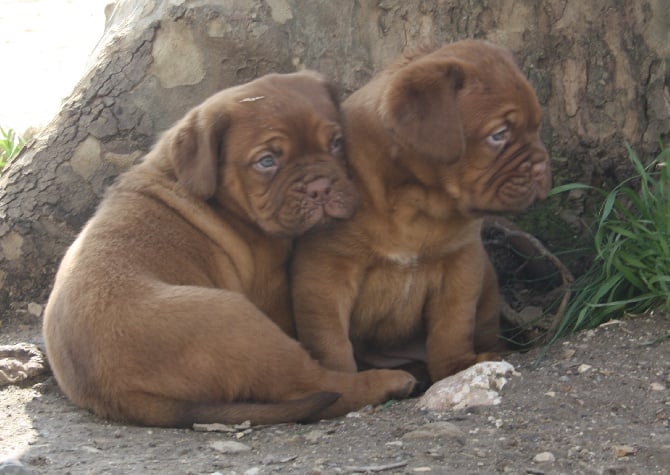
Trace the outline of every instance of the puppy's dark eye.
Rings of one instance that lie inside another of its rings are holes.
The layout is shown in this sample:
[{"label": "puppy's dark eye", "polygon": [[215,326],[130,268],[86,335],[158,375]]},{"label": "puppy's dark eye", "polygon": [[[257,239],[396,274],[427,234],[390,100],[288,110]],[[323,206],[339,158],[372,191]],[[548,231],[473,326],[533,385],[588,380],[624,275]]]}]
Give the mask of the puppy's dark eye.
[{"label": "puppy's dark eye", "polygon": [[254,164],[254,168],[260,171],[270,171],[276,168],[278,164],[275,156],[271,154],[265,154],[258,160]]},{"label": "puppy's dark eye", "polygon": [[498,129],[493,133],[487,137],[487,142],[494,147],[498,147],[505,144],[508,139],[509,131],[508,126],[503,126]]},{"label": "puppy's dark eye", "polygon": [[329,147],[329,152],[335,155],[343,153],[344,149],[344,137],[340,134],[336,134],[331,140]]}]

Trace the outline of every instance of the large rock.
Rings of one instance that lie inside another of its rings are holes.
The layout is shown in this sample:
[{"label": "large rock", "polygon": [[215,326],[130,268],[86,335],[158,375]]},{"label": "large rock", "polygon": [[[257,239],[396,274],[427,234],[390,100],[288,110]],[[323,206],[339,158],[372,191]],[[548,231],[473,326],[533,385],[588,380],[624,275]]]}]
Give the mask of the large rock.
[{"label": "large rock", "polygon": [[502,361],[478,363],[456,374],[443,379],[433,384],[416,403],[417,407],[436,411],[459,410],[477,406],[487,406],[500,404],[501,400],[500,391],[507,382],[507,378],[515,373],[514,367],[509,363]]}]

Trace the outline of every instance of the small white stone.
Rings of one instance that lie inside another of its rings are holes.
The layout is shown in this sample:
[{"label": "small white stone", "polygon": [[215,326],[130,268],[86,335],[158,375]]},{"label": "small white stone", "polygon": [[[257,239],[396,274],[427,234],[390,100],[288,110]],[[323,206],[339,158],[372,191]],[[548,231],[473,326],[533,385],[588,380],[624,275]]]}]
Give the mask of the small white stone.
[{"label": "small white stone", "polygon": [[214,441],[209,444],[210,447],[219,452],[226,454],[231,454],[245,452],[250,451],[251,447],[241,443],[234,441]]},{"label": "small white stone", "polygon": [[100,453],[101,451],[101,450],[95,447],[89,446],[81,446],[81,450],[82,450],[88,453]]},{"label": "small white stone", "polygon": [[324,431],[317,430],[313,430],[303,435],[304,439],[308,442],[314,444],[325,435]]},{"label": "small white stone", "polygon": [[556,461],[555,457],[553,453],[546,451],[548,452],[543,452],[539,453],[535,456],[533,460],[538,463],[552,463]]},{"label": "small white stone", "polygon": [[37,303],[32,302],[28,304],[28,312],[32,315],[38,317],[40,317],[42,313],[43,309],[43,305],[41,305]]},{"label": "small white stone", "polygon": [[652,382],[650,386],[650,389],[654,391],[662,391],[666,390],[666,386],[661,383],[656,382]]},{"label": "small white stone", "polygon": [[495,419],[492,421],[496,428],[498,428],[498,429],[502,427],[504,423],[503,423],[502,419]]},{"label": "small white stone", "polygon": [[396,447],[400,448],[404,446],[403,442],[399,440],[395,440],[395,441],[386,442],[385,445],[388,447]]}]

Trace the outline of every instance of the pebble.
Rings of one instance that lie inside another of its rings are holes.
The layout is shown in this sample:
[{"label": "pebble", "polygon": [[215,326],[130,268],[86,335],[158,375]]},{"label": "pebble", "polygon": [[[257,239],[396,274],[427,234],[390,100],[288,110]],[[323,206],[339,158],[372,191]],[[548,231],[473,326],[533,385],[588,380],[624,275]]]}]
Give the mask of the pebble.
[{"label": "pebble", "polygon": [[209,444],[210,447],[219,452],[226,454],[230,454],[246,452],[251,450],[251,447],[245,444],[239,442],[233,441],[214,441]]},{"label": "pebble", "polygon": [[34,302],[30,302],[28,305],[28,313],[36,317],[40,317],[42,313],[43,309],[43,305]]},{"label": "pebble", "polygon": [[592,368],[592,366],[587,364],[580,364],[578,368],[577,367],[577,372],[580,374],[584,373],[588,371]]},{"label": "pebble", "polygon": [[101,451],[101,450],[95,447],[91,446],[82,446],[81,445],[80,450],[93,454],[102,452]]},{"label": "pebble", "polygon": [[629,445],[622,445],[618,446],[613,447],[615,455],[618,458],[626,457],[631,455],[635,455],[637,451],[638,450],[634,447]]},{"label": "pebble", "polygon": [[651,382],[650,388],[651,390],[656,391],[662,391],[666,390],[666,386],[664,384],[656,382],[652,383]]},{"label": "pebble", "polygon": [[537,454],[534,458],[534,462],[541,463],[552,463],[556,461],[555,457],[553,453],[546,451],[548,452],[542,452]]},{"label": "pebble", "polygon": [[567,348],[563,349],[563,359],[568,360],[575,356],[576,352],[576,350],[571,348]]},{"label": "pebble", "polygon": [[17,384],[42,374],[48,371],[48,366],[45,361],[45,357],[41,350],[34,344],[28,343],[19,343],[11,345],[0,345],[0,387],[6,385]]},{"label": "pebble", "polygon": [[303,435],[304,438],[308,443],[313,444],[317,443],[325,434],[325,432],[320,430],[313,430]]}]

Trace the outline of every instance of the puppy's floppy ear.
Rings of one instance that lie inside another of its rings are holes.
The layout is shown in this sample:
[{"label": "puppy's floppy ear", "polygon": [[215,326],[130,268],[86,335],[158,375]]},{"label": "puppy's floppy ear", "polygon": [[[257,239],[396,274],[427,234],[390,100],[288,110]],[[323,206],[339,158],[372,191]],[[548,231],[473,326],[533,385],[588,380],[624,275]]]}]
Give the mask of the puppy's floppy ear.
[{"label": "puppy's floppy ear", "polygon": [[222,150],[225,131],[229,124],[229,118],[225,111],[218,109],[212,112],[202,106],[194,109],[175,126],[175,130],[171,131],[171,140],[168,151],[178,182],[192,194],[206,200],[212,197],[217,189],[219,162]]},{"label": "puppy's floppy ear", "polygon": [[384,123],[403,144],[433,159],[448,163],[458,160],[464,151],[465,143],[460,115],[457,105],[456,97],[465,82],[466,67],[461,61],[451,59],[426,57],[412,61],[394,73],[382,99],[380,113]]}]

